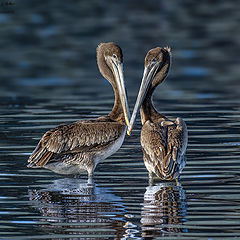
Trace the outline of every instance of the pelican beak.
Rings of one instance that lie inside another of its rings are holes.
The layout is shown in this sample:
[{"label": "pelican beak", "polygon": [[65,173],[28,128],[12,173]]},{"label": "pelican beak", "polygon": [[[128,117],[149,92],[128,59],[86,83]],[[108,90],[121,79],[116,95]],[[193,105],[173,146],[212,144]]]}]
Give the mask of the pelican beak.
[{"label": "pelican beak", "polygon": [[115,77],[120,98],[121,104],[122,104],[125,121],[127,125],[128,127],[129,125],[129,120],[130,116],[128,104],[125,87],[123,73],[123,65],[117,58],[111,57],[110,57],[113,69],[113,73]]},{"label": "pelican beak", "polygon": [[152,82],[152,80],[156,73],[161,63],[159,61],[156,61],[152,62],[144,68],[144,71],[142,80],[140,88],[136,102],[134,108],[131,118],[130,123],[128,127],[127,134],[130,135],[133,128],[136,117],[144,100],[150,86]]}]

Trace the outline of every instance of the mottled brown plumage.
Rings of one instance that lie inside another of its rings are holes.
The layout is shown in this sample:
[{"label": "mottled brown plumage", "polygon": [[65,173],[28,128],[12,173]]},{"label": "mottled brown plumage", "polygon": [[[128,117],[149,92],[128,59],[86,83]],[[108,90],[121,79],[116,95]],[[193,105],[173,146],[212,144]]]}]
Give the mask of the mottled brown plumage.
[{"label": "mottled brown plumage", "polygon": [[122,66],[122,52],[119,46],[114,43],[101,43],[97,49],[97,60],[100,72],[112,85],[115,95],[115,102],[111,113],[104,117],[76,122],[69,125],[61,125],[45,133],[30,157],[28,167],[42,167],[61,174],[76,174],[83,170],[88,172],[90,178],[96,166],[99,161],[106,158],[111,155],[119,149],[123,142],[126,130],[125,121],[128,126],[128,122],[129,113],[123,77]]},{"label": "mottled brown plumage", "polygon": [[162,48],[158,47],[149,51],[145,59],[145,67],[142,81],[138,96],[131,119],[128,131],[129,134],[131,131],[137,114],[140,108],[141,122],[142,122],[141,143],[143,151],[143,157],[145,165],[149,173],[150,181],[152,181],[152,175],[153,173],[163,180],[172,180],[178,178],[185,165],[185,154],[187,146],[187,128],[185,122],[180,118],[178,118],[174,121],[169,120],[168,118],[158,112],[154,107],[152,101],[152,94],[155,89],[166,77],[168,73],[170,65],[170,48]]}]

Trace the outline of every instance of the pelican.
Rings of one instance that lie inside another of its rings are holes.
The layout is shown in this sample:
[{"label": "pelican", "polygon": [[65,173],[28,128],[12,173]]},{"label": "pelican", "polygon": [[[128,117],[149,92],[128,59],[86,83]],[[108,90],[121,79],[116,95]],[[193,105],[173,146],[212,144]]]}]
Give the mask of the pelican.
[{"label": "pelican", "polygon": [[111,43],[101,43],[97,48],[97,61],[98,67],[103,77],[109,81],[113,88],[115,96],[115,101],[112,111],[106,116],[100,117],[95,119],[83,120],[67,125],[60,125],[46,132],[29,158],[28,163],[29,161],[28,167],[33,168],[44,168],[60,174],[74,174],[76,175],[83,171],[88,171],[88,177],[91,178],[96,167],[99,161],[108,157],[117,151],[123,143],[129,121],[129,111],[123,76],[123,60],[122,51],[120,47],[114,43],[110,42]]},{"label": "pelican", "polygon": [[140,88],[136,102],[128,128],[128,134],[130,135],[137,115],[140,109],[141,120],[142,124],[141,137],[141,142],[143,153],[143,157],[145,165],[149,173],[149,182],[153,184],[153,173],[162,180],[173,180],[178,178],[184,167],[186,162],[185,154],[187,146],[188,137],[187,128],[185,122],[179,117],[174,121],[172,121],[157,111],[153,105],[152,99],[152,95],[155,89],[166,77],[169,70],[171,58],[170,48],[168,47],[162,48],[158,47],[150,50],[145,57],[145,64],[143,76]]}]

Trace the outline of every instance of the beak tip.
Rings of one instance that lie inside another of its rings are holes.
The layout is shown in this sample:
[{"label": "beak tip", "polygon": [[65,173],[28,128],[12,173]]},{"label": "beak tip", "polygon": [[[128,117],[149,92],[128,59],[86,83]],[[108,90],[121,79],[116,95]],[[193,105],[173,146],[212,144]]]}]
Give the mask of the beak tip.
[{"label": "beak tip", "polygon": [[132,129],[132,128],[128,128],[127,133],[130,137]]}]

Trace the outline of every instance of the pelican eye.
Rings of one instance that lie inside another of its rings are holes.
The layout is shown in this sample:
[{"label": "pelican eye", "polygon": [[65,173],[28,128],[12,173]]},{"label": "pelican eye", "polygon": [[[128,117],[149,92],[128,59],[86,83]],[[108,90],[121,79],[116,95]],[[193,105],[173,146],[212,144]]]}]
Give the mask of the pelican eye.
[{"label": "pelican eye", "polygon": [[118,58],[116,54],[113,54],[112,56],[117,59]]},{"label": "pelican eye", "polygon": [[149,64],[149,66],[152,66],[159,62],[159,60],[155,58],[151,59],[151,60]]},{"label": "pelican eye", "polygon": [[155,58],[153,58],[151,62],[154,63],[158,62],[159,61]]}]

